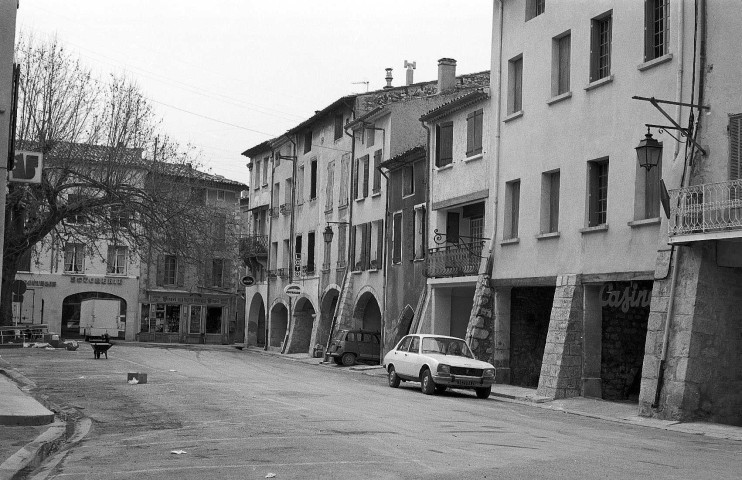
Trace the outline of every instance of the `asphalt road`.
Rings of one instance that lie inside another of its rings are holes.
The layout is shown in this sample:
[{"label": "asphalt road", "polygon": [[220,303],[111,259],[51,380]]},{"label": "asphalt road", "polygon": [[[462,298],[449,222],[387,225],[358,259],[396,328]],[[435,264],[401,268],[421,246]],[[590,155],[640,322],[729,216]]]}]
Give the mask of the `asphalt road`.
[{"label": "asphalt road", "polygon": [[[249,351],[142,347],[118,344],[111,349],[109,359],[93,360],[90,346],[84,345],[76,352],[27,349],[2,351],[2,357],[34,382],[52,401],[75,406],[93,421],[89,434],[34,478],[85,479],[261,479],[272,473],[278,479],[511,479],[531,478],[640,479],[739,479],[742,468],[742,443],[603,421],[493,399],[480,400],[468,392],[424,396],[416,385],[404,384],[398,389],[389,389],[384,379],[349,371],[343,367],[310,365]],[[148,384],[128,385],[126,372],[147,372]]]}]

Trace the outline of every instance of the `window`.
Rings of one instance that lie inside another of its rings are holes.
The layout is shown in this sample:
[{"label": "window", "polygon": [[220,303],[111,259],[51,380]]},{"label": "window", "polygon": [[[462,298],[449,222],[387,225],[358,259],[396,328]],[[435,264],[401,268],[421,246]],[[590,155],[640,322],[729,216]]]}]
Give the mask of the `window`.
[{"label": "window", "polygon": [[541,206],[540,233],[554,233],[558,232],[559,224],[559,209],[560,187],[560,170],[548,172],[542,174],[541,191]]},{"label": "window", "polygon": [[382,150],[376,150],[374,154],[373,175],[373,180],[372,193],[379,193],[381,189],[381,172],[379,168],[380,164],[381,164]]},{"label": "window", "polygon": [[402,212],[397,212],[393,214],[393,238],[392,261],[393,264],[400,264],[402,259]]},{"label": "window", "polygon": [[315,272],[315,232],[309,232],[307,239],[307,254],[306,273],[311,274]]},{"label": "window", "polygon": [[518,238],[519,234],[518,230],[519,226],[519,212],[520,190],[520,180],[515,180],[506,183],[505,213],[504,236],[505,240]]},{"label": "window", "polygon": [[382,265],[383,260],[384,236],[384,220],[379,220],[375,222],[374,221],[376,233],[375,237],[376,243],[374,250],[375,252],[375,264],[373,258],[371,268],[380,269]]},{"label": "window", "polygon": [[660,183],[662,175],[662,163],[660,159],[657,166],[648,170],[636,164],[635,213],[634,218],[637,220],[659,218],[661,205],[660,194]]},{"label": "window", "polygon": [[356,168],[357,176],[357,180],[354,184],[356,187],[356,194],[355,198],[359,199],[368,197],[369,181],[369,155],[365,155],[357,159],[357,164]]},{"label": "window", "polygon": [[164,255],[164,263],[162,277],[163,279],[162,284],[167,285],[175,285],[177,277],[177,257],[173,255]]},{"label": "window", "polygon": [[467,143],[466,156],[468,157],[482,153],[483,116],[483,108],[470,113],[467,117]]},{"label": "window", "polygon": [[261,184],[261,182],[260,184],[262,170],[261,167],[262,164],[260,160],[256,160],[253,172],[254,173],[253,178],[253,188],[255,189],[259,189]]},{"label": "window", "polygon": [[347,240],[347,233],[348,225],[344,224],[340,224],[338,227],[338,235],[337,265],[339,269],[346,265],[347,252],[346,250]]},{"label": "window", "polygon": [[226,240],[226,228],[227,218],[225,213],[214,213],[213,220],[213,235],[214,241],[223,244]]},{"label": "window", "polygon": [[223,190],[217,190],[217,201],[224,201],[225,199],[225,191]]},{"label": "window", "polygon": [[528,21],[535,17],[544,13],[545,9],[545,0],[526,0],[525,21]]},{"label": "window", "polygon": [[[269,161],[269,157],[265,157],[264,161],[263,162],[263,172],[262,183],[264,186],[268,185],[268,181]],[[259,176],[260,172],[258,172]]]},{"label": "window", "polygon": [[588,226],[591,227],[607,224],[607,206],[608,184],[608,159],[588,161]]},{"label": "window", "polygon": [[312,147],[312,136],[313,132],[310,130],[305,133],[304,138],[304,151],[303,149],[304,154],[305,154],[311,151]]},{"label": "window", "polygon": [[371,147],[375,145],[375,125],[370,125],[365,129],[366,135],[366,145],[367,147]]},{"label": "window", "polygon": [[336,141],[342,138],[343,134],[343,114],[336,114],[334,117],[334,140]]},{"label": "window", "polygon": [[[303,204],[304,198],[304,189],[305,169],[304,164],[297,169],[296,186],[296,204],[299,205]],[[290,179],[286,179],[286,203],[291,205],[291,196],[290,187],[292,183]]]},{"label": "window", "polygon": [[609,76],[611,73],[611,54],[612,32],[612,10],[591,20],[591,44],[590,83]]},{"label": "window", "polygon": [[460,214],[457,212],[446,212],[446,239],[447,243],[459,243],[460,227]]},{"label": "window", "polygon": [[269,262],[269,269],[276,269],[278,264],[278,242],[272,242],[271,247]]},{"label": "window", "polygon": [[273,207],[277,208],[281,202],[280,201],[280,182],[276,182],[274,185],[273,194]]},{"label": "window", "polygon": [[484,217],[481,215],[470,217],[470,232],[469,234],[472,238],[472,242],[477,242],[482,240],[484,232]]},{"label": "window", "polygon": [[426,210],[424,205],[419,205],[414,208],[413,212],[414,216],[413,226],[414,224],[414,259],[421,259],[425,257],[425,236],[426,214]]},{"label": "window", "polygon": [[107,274],[124,275],[127,273],[127,260],[128,248],[124,246],[117,246],[109,245],[107,255]]},{"label": "window", "polygon": [[211,286],[218,287],[223,287],[224,265],[224,259],[213,259],[212,263]]},{"label": "window", "polygon": [[729,146],[729,180],[736,180],[742,178],[742,114],[730,115],[728,128],[730,141]]},{"label": "window", "polygon": [[334,181],[335,161],[328,163],[327,170],[326,199],[325,212],[333,210],[333,201]]},{"label": "window", "polygon": [[414,175],[414,165],[408,165],[403,167],[402,172],[402,193],[403,197],[406,196],[415,194]]},{"label": "window", "polygon": [[31,272],[32,254],[32,250],[28,249],[22,253],[18,262],[18,271]]},{"label": "window", "polygon": [[293,257],[290,248],[290,240],[286,238],[283,242],[283,262],[287,270],[293,268]]},{"label": "window", "polygon": [[644,61],[652,60],[660,57],[668,53],[669,33],[669,0],[645,0],[645,50]]},{"label": "window", "polygon": [[348,205],[349,197],[348,184],[349,186],[349,177],[351,165],[351,159],[350,154],[345,153],[343,156],[341,162],[340,189],[339,187],[339,199],[338,203],[339,207],[343,207]]},{"label": "window", "polygon": [[570,91],[570,74],[571,52],[571,36],[570,31],[552,40],[552,96],[557,96],[566,93]]},{"label": "window", "polygon": [[523,60],[522,55],[519,56],[509,61],[508,70],[509,86],[508,84],[508,115],[522,111],[522,80]]},{"label": "window", "polygon": [[[78,204],[83,203],[85,199],[82,195],[76,194],[69,194],[67,197],[67,205],[70,207],[75,208]],[[81,224],[86,222],[87,218],[84,214],[78,214],[68,216],[65,222],[72,224]]]},{"label": "window", "polygon": [[370,259],[372,231],[371,227],[372,223],[366,223],[354,226],[354,238],[353,242],[354,250],[354,270],[357,271],[367,270],[369,267]]},{"label": "window", "polygon": [[84,270],[84,256],[83,245],[79,244],[69,243],[65,245],[64,266],[64,273],[82,273]]},{"label": "window", "polygon": [[453,122],[444,122],[436,125],[436,167],[442,167],[452,163],[453,137]]},{"label": "window", "polygon": [[310,161],[310,200],[316,199],[317,195],[317,184],[318,180],[317,175],[317,171],[318,163],[316,157]]},{"label": "window", "polygon": [[110,219],[112,229],[125,228],[129,226],[129,213],[124,207],[118,206],[120,207],[111,207],[110,212]]}]

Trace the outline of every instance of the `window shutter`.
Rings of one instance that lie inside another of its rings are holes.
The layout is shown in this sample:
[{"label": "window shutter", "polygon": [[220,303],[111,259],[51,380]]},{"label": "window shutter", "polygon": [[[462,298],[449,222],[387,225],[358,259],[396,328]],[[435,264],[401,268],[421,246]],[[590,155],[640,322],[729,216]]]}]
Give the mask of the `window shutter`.
[{"label": "window shutter", "polygon": [[369,187],[369,156],[365,155],[362,160],[364,169],[363,176],[363,198],[367,198],[369,191],[368,192]]},{"label": "window shutter", "polygon": [[589,82],[596,80],[597,64],[598,49],[599,41],[598,35],[599,29],[597,26],[598,22],[595,20],[591,20],[590,35],[591,40],[590,45],[590,59]]},{"label": "window shutter", "polygon": [[349,266],[351,270],[356,270],[355,265],[357,261],[356,242],[358,226],[350,226],[350,237],[349,254],[352,264]]},{"label": "window shutter", "polygon": [[416,237],[415,232],[415,211],[413,207],[408,214],[406,223],[405,228],[408,233],[407,238],[407,249],[409,253],[409,260],[411,261],[416,258],[415,251],[415,241]]},{"label": "window shutter", "polygon": [[455,212],[447,212],[446,235],[446,239],[448,243],[457,243],[459,240],[459,214]]},{"label": "window shutter", "polygon": [[354,199],[358,198],[358,185],[360,174],[360,167],[362,158],[357,158],[351,175],[352,193],[352,198]]},{"label": "window shutter", "polygon": [[165,256],[161,254],[157,255],[156,276],[156,284],[161,287],[164,283],[165,260]]},{"label": "window shutter", "polygon": [[453,122],[447,122],[442,124],[441,125],[441,157],[440,166],[449,165],[452,161],[452,153],[453,131]]},{"label": "window shutter", "polygon": [[475,113],[473,121],[474,121],[474,140],[473,150],[472,154],[476,155],[482,153],[483,126],[483,110],[481,109],[476,112]]},{"label": "window shutter", "polygon": [[557,232],[558,230],[559,207],[560,189],[560,172],[553,172],[550,177],[551,184],[550,185],[550,207],[549,212],[550,216],[549,221],[549,232]]},{"label": "window shutter", "polygon": [[474,139],[475,123],[476,111],[468,115],[466,120],[467,124],[467,142],[466,155],[469,156],[473,155],[475,141]]},{"label": "window shutter", "polygon": [[402,220],[402,213],[395,213],[393,216],[393,257],[392,262],[396,264],[401,262],[401,258]]},{"label": "window shutter", "polygon": [[223,262],[223,272],[222,276],[223,280],[223,287],[231,289],[234,285],[233,283],[234,279],[233,270],[233,264],[232,260],[226,259]]},{"label": "window shutter", "polygon": [[435,131],[435,142],[436,146],[435,149],[435,165],[438,167],[442,166],[441,161],[441,126],[436,124]]},{"label": "window shutter", "polygon": [[384,237],[384,222],[385,221],[381,220],[377,222],[377,248],[376,257],[378,268],[382,269],[383,261]]},{"label": "window shutter", "polygon": [[380,191],[381,179],[381,174],[379,168],[381,162],[382,150],[376,150],[374,154],[374,162],[373,167],[374,165],[373,178],[373,191],[376,192]]},{"label": "window shutter", "polygon": [[345,265],[347,258],[346,241],[347,229],[347,225],[339,225],[338,232],[338,251],[337,260],[340,265]]},{"label": "window shutter", "polygon": [[364,235],[364,269],[370,269],[370,262],[371,240],[372,233],[371,222],[365,224]]},{"label": "window shutter", "polygon": [[729,180],[736,180],[742,178],[742,115],[737,115],[730,117],[729,128],[730,147],[729,149],[730,155],[729,161],[730,167]]},{"label": "window shutter", "polygon": [[116,247],[108,244],[107,257],[107,273],[114,273],[115,269],[114,270],[116,258]]},{"label": "window shutter", "polygon": [[212,286],[213,284],[214,259],[204,260],[203,267],[203,284],[206,286]]},{"label": "window shutter", "polygon": [[177,286],[184,286],[185,267],[184,263],[185,263],[181,257],[177,257],[179,258],[176,258],[177,278]]}]

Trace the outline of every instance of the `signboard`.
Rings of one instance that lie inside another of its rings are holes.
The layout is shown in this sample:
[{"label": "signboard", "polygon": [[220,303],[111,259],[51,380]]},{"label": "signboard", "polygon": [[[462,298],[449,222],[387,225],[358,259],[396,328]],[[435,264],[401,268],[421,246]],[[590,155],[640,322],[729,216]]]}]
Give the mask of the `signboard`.
[{"label": "signboard", "polygon": [[301,273],[301,253],[295,253],[294,271],[296,275],[300,275]]},{"label": "signboard", "polygon": [[41,183],[41,175],[43,164],[43,155],[39,152],[17,151],[14,157],[14,163],[13,168],[9,173],[9,181],[13,182],[28,183]]},{"label": "signboard", "polygon": [[255,281],[254,277],[247,275],[242,277],[240,281],[242,285],[246,287],[251,286],[255,283]]},{"label": "signboard", "polygon": [[289,284],[284,287],[284,293],[287,295],[291,297],[297,297],[303,294],[303,289],[301,285],[293,283]]}]

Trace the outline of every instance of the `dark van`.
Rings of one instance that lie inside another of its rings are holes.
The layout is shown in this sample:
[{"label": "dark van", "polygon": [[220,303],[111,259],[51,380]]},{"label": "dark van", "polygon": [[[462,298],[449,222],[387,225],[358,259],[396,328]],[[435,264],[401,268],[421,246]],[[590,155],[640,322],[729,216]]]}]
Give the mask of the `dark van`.
[{"label": "dark van", "polygon": [[370,331],[341,329],[335,335],[329,348],[329,354],[337,365],[350,366],[355,364],[357,360],[378,363],[380,360],[380,346],[379,333]]}]

